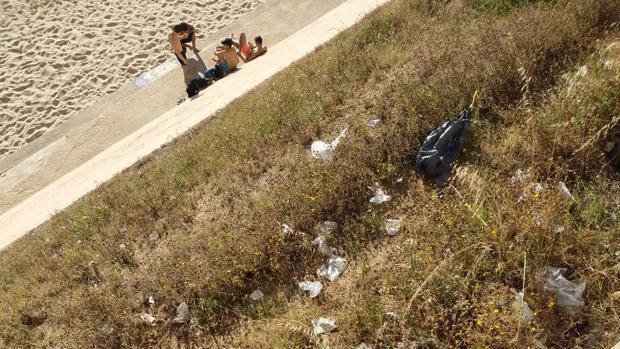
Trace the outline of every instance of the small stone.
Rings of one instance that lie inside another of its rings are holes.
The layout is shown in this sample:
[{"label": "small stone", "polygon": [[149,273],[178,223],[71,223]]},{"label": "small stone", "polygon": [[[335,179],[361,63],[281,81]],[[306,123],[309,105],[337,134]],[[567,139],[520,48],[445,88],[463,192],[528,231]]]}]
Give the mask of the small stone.
[{"label": "small stone", "polygon": [[152,295],[148,297],[148,303],[151,304],[155,304],[155,300],[153,296]]},{"label": "small stone", "polygon": [[119,233],[123,233],[121,234],[127,233],[128,230],[127,227],[124,226],[118,229]]}]

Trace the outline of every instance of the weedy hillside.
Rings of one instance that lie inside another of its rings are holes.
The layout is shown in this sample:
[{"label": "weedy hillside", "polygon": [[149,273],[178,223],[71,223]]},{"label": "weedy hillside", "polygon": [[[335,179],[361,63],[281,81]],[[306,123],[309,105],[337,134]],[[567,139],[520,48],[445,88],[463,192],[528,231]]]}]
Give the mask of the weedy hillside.
[{"label": "weedy hillside", "polygon": [[[0,254],[0,347],[21,348],[224,348],[608,348],[620,339],[620,320],[615,306],[620,306],[620,135],[620,3],[613,0],[506,1],[447,1],[394,0],[182,137],[105,184]],[[416,154],[427,134],[468,105],[475,92],[474,119],[466,144],[447,184],[439,186],[424,180],[414,169]],[[548,285],[549,267],[563,268],[567,285],[586,285],[572,307]],[[331,163],[312,158],[310,149],[313,140],[331,141],[346,127],[349,131],[336,148]],[[328,252],[346,259],[345,271],[332,282],[316,275]],[[311,321],[321,317],[335,320],[336,330],[316,335]],[[322,292],[313,299],[299,289],[299,281],[321,281]],[[369,202],[377,182],[393,200],[375,206]],[[386,219],[398,219],[401,229],[392,237],[385,232]],[[322,233],[329,248],[322,250],[311,242]],[[326,234],[325,220],[339,224]],[[264,295],[257,301],[248,296],[257,289]]]}]

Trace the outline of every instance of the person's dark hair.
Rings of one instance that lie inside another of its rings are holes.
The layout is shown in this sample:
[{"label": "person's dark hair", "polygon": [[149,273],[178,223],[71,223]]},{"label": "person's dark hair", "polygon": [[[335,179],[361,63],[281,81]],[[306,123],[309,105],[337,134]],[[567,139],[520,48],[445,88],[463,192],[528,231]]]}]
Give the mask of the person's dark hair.
[{"label": "person's dark hair", "polygon": [[262,45],[263,41],[262,37],[259,35],[260,36],[256,36],[255,39],[254,39],[257,44]]},{"label": "person's dark hair", "polygon": [[174,26],[173,29],[176,33],[181,33],[185,32],[189,30],[189,26],[187,23],[183,22]]},{"label": "person's dark hair", "polygon": [[233,47],[233,43],[234,43],[232,39],[231,38],[227,38],[223,40],[222,39],[221,44],[231,47],[232,45]]}]

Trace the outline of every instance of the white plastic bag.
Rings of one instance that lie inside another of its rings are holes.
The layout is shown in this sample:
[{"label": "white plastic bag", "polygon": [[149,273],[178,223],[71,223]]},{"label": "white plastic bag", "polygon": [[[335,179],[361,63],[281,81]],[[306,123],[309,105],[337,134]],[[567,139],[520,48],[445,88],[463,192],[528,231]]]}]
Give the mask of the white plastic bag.
[{"label": "white plastic bag", "polygon": [[251,293],[249,297],[254,301],[257,301],[263,298],[264,296],[264,294],[258,289]]},{"label": "white plastic bag", "polygon": [[346,261],[343,257],[333,256],[328,259],[325,264],[322,265],[317,271],[317,275],[324,277],[330,281],[333,281],[340,276],[346,267]]},{"label": "white plastic bag", "polygon": [[524,301],[524,294],[521,292],[514,290],[516,289],[511,288],[511,290],[515,296],[515,300],[513,303],[513,308],[515,315],[521,318],[523,322],[527,324],[533,320],[534,314],[527,302]]},{"label": "white plastic bag", "polygon": [[340,135],[330,143],[328,144],[322,141],[316,141],[312,143],[311,148],[311,152],[313,157],[321,160],[325,162],[331,162],[333,159],[333,152],[336,148],[342,139],[346,134],[349,128],[345,128],[345,129],[341,131]]},{"label": "white plastic bag", "polygon": [[335,329],[337,328],[337,327],[334,320],[325,318],[320,318],[312,320],[313,330],[316,335],[326,334],[331,332]]},{"label": "white plastic bag", "polygon": [[558,190],[560,193],[563,199],[570,201],[574,201],[575,200],[573,196],[568,189],[565,184],[566,183],[560,182],[558,184]]},{"label": "white plastic bag", "polygon": [[322,289],[322,284],[318,281],[310,282],[312,281],[304,281],[298,283],[299,288],[304,291],[307,291],[310,297],[310,298],[314,298],[318,296]]},{"label": "white plastic bag", "polygon": [[584,301],[582,297],[586,284],[585,282],[576,283],[568,280],[563,276],[568,269],[565,268],[548,267],[544,285],[544,289],[548,291],[552,291],[556,293],[556,297],[558,305],[566,307],[570,310],[577,310],[584,306]]},{"label": "white plastic bag", "polygon": [[400,220],[396,219],[387,219],[385,222],[385,228],[386,232],[389,236],[393,236],[395,235],[399,232],[401,223]]},{"label": "white plastic bag", "polygon": [[190,316],[189,309],[186,303],[182,302],[177,308],[176,312],[176,316],[173,321],[176,323],[182,323],[186,322],[190,320]]},{"label": "white plastic bag", "polygon": [[386,194],[382,189],[379,184],[380,183],[375,183],[375,189],[374,196],[368,201],[374,205],[378,205],[382,203],[391,201],[392,200],[392,196]]}]

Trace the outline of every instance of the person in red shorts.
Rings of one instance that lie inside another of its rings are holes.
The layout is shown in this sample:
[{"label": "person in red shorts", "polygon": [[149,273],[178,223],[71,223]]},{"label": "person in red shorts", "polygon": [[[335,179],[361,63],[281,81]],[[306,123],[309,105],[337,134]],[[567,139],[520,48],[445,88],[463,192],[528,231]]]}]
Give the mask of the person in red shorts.
[{"label": "person in red shorts", "polygon": [[248,62],[266,53],[267,51],[267,47],[263,45],[263,40],[261,36],[256,36],[254,40],[256,44],[256,47],[250,42],[248,42],[245,33],[241,33],[238,42],[234,40],[234,46],[239,50],[238,54],[244,62]]}]

